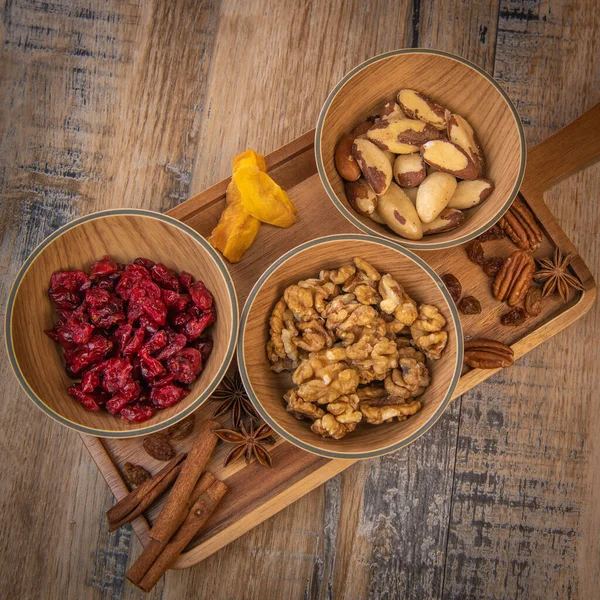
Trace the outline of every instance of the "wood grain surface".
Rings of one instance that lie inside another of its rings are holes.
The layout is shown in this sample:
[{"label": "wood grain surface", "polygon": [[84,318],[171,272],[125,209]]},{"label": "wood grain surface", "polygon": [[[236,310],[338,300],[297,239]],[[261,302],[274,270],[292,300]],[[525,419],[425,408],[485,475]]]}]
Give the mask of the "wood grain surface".
[{"label": "wood grain surface", "polygon": [[[165,210],[229,174],[231,156],[248,145],[266,153],[313,127],[326,93],[348,69],[376,53],[402,47],[435,47],[464,55],[494,75],[512,97],[523,118],[529,145],[542,140],[600,100],[600,17],[594,3],[574,0],[360,2],[151,2],[14,0],[3,5],[0,26],[0,161],[1,301],[28,252],[49,233],[70,219],[102,207],[131,206]],[[457,400],[429,432],[409,448],[380,459],[357,464],[194,568],[169,573],[149,598],[593,598],[600,584],[600,472],[600,414],[597,408],[599,304],[584,319]],[[124,573],[141,548],[128,528],[109,534],[104,515],[114,498],[76,435],[46,418],[20,391],[2,351],[0,502],[0,598],[141,598],[142,594],[124,582]],[[600,274],[599,164],[556,184],[544,198],[598,280]]]}]

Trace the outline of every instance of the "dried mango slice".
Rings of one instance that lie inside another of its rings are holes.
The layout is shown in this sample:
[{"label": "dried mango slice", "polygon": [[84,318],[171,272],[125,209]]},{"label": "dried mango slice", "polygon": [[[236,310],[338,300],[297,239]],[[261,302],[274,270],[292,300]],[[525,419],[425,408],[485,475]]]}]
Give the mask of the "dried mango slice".
[{"label": "dried mango slice", "polygon": [[265,160],[263,155],[256,153],[253,149],[249,149],[237,155],[233,160],[232,169],[232,173],[235,173],[239,168],[247,166],[257,166],[262,171],[266,173],[267,171]]},{"label": "dried mango slice", "polygon": [[285,191],[278,185],[264,172],[260,170],[258,166],[248,165],[237,169],[233,174],[232,179],[235,183],[240,193],[242,206],[246,212],[261,221],[270,224],[281,227],[289,227],[295,223],[297,210]]},{"label": "dried mango slice", "polygon": [[240,193],[233,181],[227,186],[226,197],[226,206],[217,225],[209,238],[209,242],[224,255],[229,262],[236,263],[240,261],[246,251],[252,244],[258,232],[260,224],[259,220],[248,214],[242,206]]}]

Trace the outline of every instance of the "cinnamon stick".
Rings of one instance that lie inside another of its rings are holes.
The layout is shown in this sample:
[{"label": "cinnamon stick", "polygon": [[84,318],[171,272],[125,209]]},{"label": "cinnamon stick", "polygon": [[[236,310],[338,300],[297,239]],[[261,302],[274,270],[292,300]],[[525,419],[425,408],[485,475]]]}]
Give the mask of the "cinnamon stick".
[{"label": "cinnamon stick", "polygon": [[190,450],[166,502],[150,532],[150,538],[160,542],[167,543],[175,532],[187,514],[188,504],[191,494],[217,443],[217,437],[212,433],[213,429],[221,427],[218,422],[210,420],[202,423],[198,437]]},{"label": "cinnamon stick", "polygon": [[149,480],[146,481],[137,488],[133,490],[108,510],[106,514],[109,525],[109,531],[112,531],[137,517],[147,508],[165,491],[178,475],[182,467],[181,463],[185,457],[185,454],[179,454],[165,465],[165,467]]},{"label": "cinnamon stick", "polygon": [[223,482],[217,480],[196,501],[178,530],[150,568],[138,585],[144,592],[149,592],[206,522],[215,509],[222,498],[229,489]]},{"label": "cinnamon stick", "polygon": [[[137,586],[166,546],[167,542],[160,542],[151,538],[150,541],[144,549],[142,553],[128,571],[126,577]],[[211,472],[206,472],[202,476],[194,488],[186,507],[186,511],[177,526],[179,527],[198,498],[211,487],[216,480],[215,476]]]}]

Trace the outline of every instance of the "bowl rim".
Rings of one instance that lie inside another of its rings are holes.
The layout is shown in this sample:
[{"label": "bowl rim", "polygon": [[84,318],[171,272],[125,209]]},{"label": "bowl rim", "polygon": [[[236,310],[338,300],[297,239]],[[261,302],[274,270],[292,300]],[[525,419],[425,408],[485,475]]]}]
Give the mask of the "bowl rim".
[{"label": "bowl rim", "polygon": [[498,212],[490,220],[473,232],[445,242],[429,242],[421,243],[398,237],[397,243],[409,249],[424,251],[446,249],[465,243],[473,239],[497,223],[510,207],[520,188],[524,175],[527,157],[527,147],[522,122],[514,104],[500,84],[490,75],[476,64],[458,55],[436,49],[420,48],[407,48],[386,52],[367,59],[351,70],[336,84],[327,97],[318,116],[315,134],[314,148],[317,170],[322,184],[331,200],[344,217],[364,233],[391,241],[392,234],[383,234],[367,226],[350,211],[337,196],[327,178],[322,155],[321,140],[324,121],[331,105],[341,88],[353,77],[365,68],[376,62],[398,55],[409,54],[429,54],[441,56],[461,63],[477,72],[487,80],[500,94],[507,104],[516,122],[520,140],[521,151],[519,172],[512,191]]},{"label": "bowl rim", "polygon": [[[368,459],[391,453],[410,444],[431,428],[444,412],[452,397],[461,375],[463,361],[464,339],[460,318],[456,307],[447,289],[438,275],[423,259],[404,247],[388,239],[360,234],[334,234],[313,239],[303,243],[288,251],[270,265],[256,282],[250,292],[242,310],[237,357],[238,369],[249,398],[261,417],[270,425],[275,432],[294,445],[313,454],[331,459]],[[396,443],[374,450],[362,452],[346,452],[325,450],[299,439],[278,424],[263,407],[250,382],[245,363],[244,343],[248,317],[253,304],[259,292],[268,278],[272,274],[284,263],[297,254],[313,246],[329,243],[336,241],[353,241],[374,243],[385,246],[398,252],[418,264],[433,279],[445,298],[455,327],[457,349],[453,375],[445,395],[438,408],[424,424],[410,436]]]},{"label": "bowl rim", "polygon": [[[44,239],[29,255],[19,270],[9,293],[5,315],[5,342],[10,364],[21,387],[38,408],[57,422],[80,433],[104,438],[121,439],[148,435],[164,429],[178,422],[196,410],[209,399],[224,377],[234,356],[239,330],[239,304],[233,280],[222,258],[203,236],[184,223],[167,215],[150,210],[133,208],[122,208],[98,211],[73,220],[59,228]],[[140,216],[156,219],[178,228],[191,237],[206,251],[217,267],[224,279],[231,299],[232,329],[224,360],[212,383],[185,409],[163,422],[133,430],[116,431],[90,427],[74,422],[59,414],[45,403],[30,387],[20,368],[14,349],[13,340],[12,319],[15,299],[22,281],[36,258],[53,242],[68,231],[84,223],[105,217],[124,216]]]}]

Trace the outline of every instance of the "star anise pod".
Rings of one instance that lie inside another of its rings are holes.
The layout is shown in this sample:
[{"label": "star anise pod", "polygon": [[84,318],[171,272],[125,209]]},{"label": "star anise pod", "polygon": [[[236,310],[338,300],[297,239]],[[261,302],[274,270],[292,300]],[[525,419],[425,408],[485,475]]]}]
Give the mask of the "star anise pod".
[{"label": "star anise pod", "polygon": [[216,409],[213,416],[218,417],[231,412],[234,430],[239,428],[245,415],[255,419],[260,418],[248,397],[244,388],[239,372],[237,370],[233,376],[226,376],[210,398],[220,402],[220,406]]},{"label": "star anise pod", "polygon": [[266,467],[272,467],[272,458],[269,452],[264,446],[265,443],[272,443],[269,439],[272,433],[271,427],[267,423],[262,423],[257,430],[254,429],[254,420],[251,419],[249,432],[242,421],[239,430],[221,429],[214,430],[214,432],[223,442],[234,444],[234,447],[225,459],[224,466],[235,461],[245,455],[245,460],[247,464],[251,462],[252,457],[256,458],[259,463]]},{"label": "star anise pod", "polygon": [[543,283],[542,297],[546,297],[557,290],[564,303],[568,302],[571,288],[582,291],[584,288],[580,281],[575,276],[568,272],[568,266],[573,258],[571,254],[563,255],[560,249],[556,246],[553,258],[546,258],[538,260],[540,268],[534,275],[535,282]]}]

